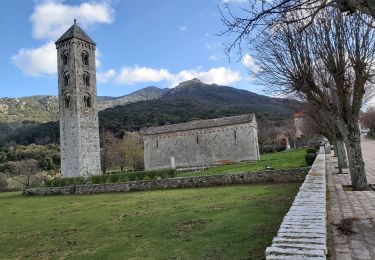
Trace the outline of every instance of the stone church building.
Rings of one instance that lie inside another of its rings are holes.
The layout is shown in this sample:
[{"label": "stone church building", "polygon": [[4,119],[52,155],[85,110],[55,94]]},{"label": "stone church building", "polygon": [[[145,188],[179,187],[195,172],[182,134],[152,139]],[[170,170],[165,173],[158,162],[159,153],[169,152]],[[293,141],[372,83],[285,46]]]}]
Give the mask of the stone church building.
[{"label": "stone church building", "polygon": [[96,101],[96,76],[95,53],[96,45],[93,41],[75,22],[56,42],[58,66],[58,89],[60,116],[60,138],[61,160],[61,174],[65,177],[86,177],[101,174],[99,134],[98,115]]},{"label": "stone church building", "polygon": [[185,123],[161,126],[148,128],[143,132],[144,146],[144,155],[145,169],[182,168],[198,167],[215,164],[221,164],[227,162],[256,161],[260,159],[258,144],[257,129],[257,123],[254,113],[244,115],[204,120],[198,120]]}]

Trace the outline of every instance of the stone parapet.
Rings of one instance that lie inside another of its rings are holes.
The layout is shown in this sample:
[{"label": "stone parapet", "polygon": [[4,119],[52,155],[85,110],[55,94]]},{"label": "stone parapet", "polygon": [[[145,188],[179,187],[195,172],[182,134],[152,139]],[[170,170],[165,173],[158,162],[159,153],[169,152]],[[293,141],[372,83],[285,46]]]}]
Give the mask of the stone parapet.
[{"label": "stone parapet", "polygon": [[307,172],[307,168],[298,168],[300,169],[278,170],[259,172],[250,172],[230,174],[199,176],[185,177],[181,177],[166,179],[149,180],[128,182],[120,183],[102,184],[80,185],[60,187],[42,188],[37,188],[25,189],[23,192],[24,195],[74,195],[99,193],[118,192],[144,191],[160,189],[169,189],[186,188],[205,187],[238,184],[278,183],[301,182],[305,179]]},{"label": "stone parapet", "polygon": [[266,249],[266,260],[277,259],[285,259],[289,260],[296,259],[326,259],[327,250],[326,243],[327,239],[326,224],[326,179],[325,174],[326,170],[325,157],[325,149],[321,147],[319,153],[296,197],[289,211],[284,218],[277,235],[273,240],[272,245]]}]

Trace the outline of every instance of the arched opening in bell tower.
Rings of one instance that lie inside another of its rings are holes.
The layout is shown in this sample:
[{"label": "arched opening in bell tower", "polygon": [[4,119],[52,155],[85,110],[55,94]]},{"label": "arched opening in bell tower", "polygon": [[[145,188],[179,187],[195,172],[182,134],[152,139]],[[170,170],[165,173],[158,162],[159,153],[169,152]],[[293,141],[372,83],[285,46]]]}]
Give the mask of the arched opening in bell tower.
[{"label": "arched opening in bell tower", "polygon": [[83,75],[83,82],[85,86],[90,86],[90,75],[86,72],[84,72]]},{"label": "arched opening in bell tower", "polygon": [[69,52],[65,51],[62,56],[61,59],[62,57],[63,65],[67,65],[68,63],[68,53]]},{"label": "arched opening in bell tower", "polygon": [[68,72],[67,71],[64,75],[64,86],[69,86],[70,80],[70,76]]},{"label": "arched opening in bell tower", "polygon": [[83,51],[82,54],[82,64],[85,65],[89,65],[89,56],[87,52],[85,51]]},{"label": "arched opening in bell tower", "polygon": [[84,100],[85,108],[91,108],[92,106],[92,102],[91,95],[87,93],[84,95]]}]

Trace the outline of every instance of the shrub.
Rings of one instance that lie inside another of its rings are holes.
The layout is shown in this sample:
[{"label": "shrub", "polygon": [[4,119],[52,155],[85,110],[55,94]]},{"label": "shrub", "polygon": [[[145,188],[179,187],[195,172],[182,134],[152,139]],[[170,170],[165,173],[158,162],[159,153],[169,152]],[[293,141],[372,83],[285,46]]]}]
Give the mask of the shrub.
[{"label": "shrub", "polygon": [[80,177],[76,177],[74,178],[57,178],[50,180],[45,180],[44,184],[48,187],[58,187],[65,186],[80,185],[88,183],[88,181],[86,178]]},{"label": "shrub", "polygon": [[115,183],[119,181],[120,179],[120,175],[122,174],[111,174],[110,176],[109,174],[109,179],[110,183]]},{"label": "shrub", "polygon": [[[100,184],[105,183],[110,181],[110,177],[112,175],[107,175],[103,174],[105,175],[95,175],[90,177],[89,179],[91,184]],[[109,181],[107,181],[108,179]]]},{"label": "shrub", "polygon": [[147,179],[168,178],[176,177],[176,170],[172,169],[164,169],[162,170],[148,171],[144,171],[124,173],[118,173],[98,175],[92,176],[88,178],[79,177],[71,178],[57,178],[50,180],[45,180],[45,186],[50,187],[56,187],[77,185],[88,184],[95,184],[112,183],[134,181],[143,180]]},{"label": "shrub", "polygon": [[8,186],[7,177],[3,174],[0,173],[0,191],[4,191],[6,190]]},{"label": "shrub", "polygon": [[316,154],[314,153],[306,153],[305,158],[305,160],[308,166],[311,166],[313,164],[316,157]]},{"label": "shrub", "polygon": [[306,153],[312,153],[316,154],[317,150],[316,148],[308,148],[306,151]]}]

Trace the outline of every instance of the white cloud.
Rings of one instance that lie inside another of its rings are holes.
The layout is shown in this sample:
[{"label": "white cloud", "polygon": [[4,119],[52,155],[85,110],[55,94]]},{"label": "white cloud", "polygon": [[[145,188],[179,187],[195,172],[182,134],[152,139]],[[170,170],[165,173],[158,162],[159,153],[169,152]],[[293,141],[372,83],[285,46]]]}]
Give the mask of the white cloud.
[{"label": "white cloud", "polygon": [[[11,58],[12,62],[26,74],[33,76],[39,76],[44,74],[51,75],[57,73],[57,57],[55,45],[52,41],[56,40],[60,36],[72,25],[74,19],[77,18],[80,24],[84,27],[88,27],[96,23],[109,23],[113,22],[114,16],[114,12],[108,1],[84,3],[74,6],[65,5],[62,1],[56,0],[46,0],[38,2],[34,11],[30,18],[32,25],[33,33],[33,37],[39,39],[46,39],[50,41],[38,48],[21,48],[18,53]],[[96,53],[96,65],[98,68],[101,64],[98,58],[102,55],[97,48]]]},{"label": "white cloud", "polygon": [[118,75],[114,81],[118,84],[128,84],[130,85],[138,83],[145,83],[166,82],[169,87],[173,87],[177,85],[181,82],[194,78],[198,78],[203,82],[209,84],[215,83],[221,85],[228,85],[236,82],[242,79],[241,78],[239,73],[228,68],[222,67],[212,68],[207,71],[203,71],[200,69],[183,70],[177,73],[172,73],[165,69],[156,69],[145,67],[134,66],[132,67],[123,67]]},{"label": "white cloud", "polygon": [[114,79],[116,75],[116,71],[113,69],[109,69],[108,71],[104,72],[98,72],[97,75],[97,81],[101,83],[105,83],[104,84],[109,82]]},{"label": "white cloud", "polygon": [[[12,62],[27,75],[33,76],[35,77],[43,75],[52,75],[57,73],[57,55],[56,48],[54,42],[51,41],[38,48],[23,48],[19,50],[17,54],[11,57]],[[96,53],[96,66],[99,67],[101,63],[98,58],[102,55],[97,48]]]},{"label": "white cloud", "polygon": [[123,67],[116,80],[117,83],[122,84],[132,84],[146,82],[158,82],[166,80],[171,77],[171,75],[168,70],[162,69],[159,70],[145,67],[140,67],[137,66],[133,67]]},{"label": "white cloud", "polygon": [[98,2],[88,2],[73,6],[67,5],[57,0],[46,0],[41,2],[36,6],[34,11],[30,18],[32,23],[33,37],[37,39],[44,39],[55,40],[65,32],[72,24],[74,19],[76,18],[79,24],[86,28],[96,23],[104,23],[108,24],[113,22],[114,18],[114,9],[110,6],[108,1]]},{"label": "white cloud", "polygon": [[260,69],[259,64],[258,66],[255,60],[254,60],[250,54],[246,53],[242,58],[242,64],[250,71],[255,75],[260,71]]},{"label": "white cloud", "polygon": [[197,78],[198,78],[204,82],[210,84],[215,83],[221,85],[228,85],[236,82],[240,80],[241,80],[240,74],[239,73],[228,68],[222,67],[218,67],[216,68],[212,68],[206,72],[199,72],[197,76]]},{"label": "white cloud", "polygon": [[178,28],[182,31],[186,31],[188,28],[185,26],[181,26]]},{"label": "white cloud", "polygon": [[11,58],[12,62],[26,74],[33,76],[39,76],[43,74],[51,75],[56,73],[57,69],[57,56],[55,44],[52,42],[48,42],[48,43],[38,48],[24,48],[19,50],[18,53]]},{"label": "white cloud", "polygon": [[209,56],[208,60],[213,61],[217,61],[221,59],[221,57],[216,55],[213,55]]}]

